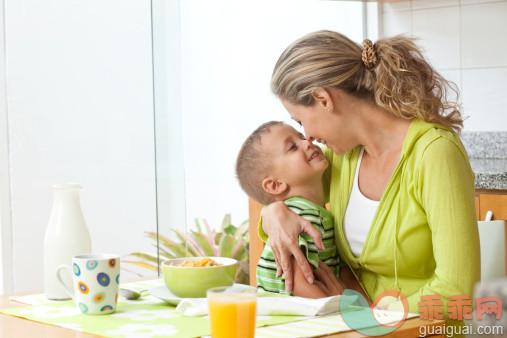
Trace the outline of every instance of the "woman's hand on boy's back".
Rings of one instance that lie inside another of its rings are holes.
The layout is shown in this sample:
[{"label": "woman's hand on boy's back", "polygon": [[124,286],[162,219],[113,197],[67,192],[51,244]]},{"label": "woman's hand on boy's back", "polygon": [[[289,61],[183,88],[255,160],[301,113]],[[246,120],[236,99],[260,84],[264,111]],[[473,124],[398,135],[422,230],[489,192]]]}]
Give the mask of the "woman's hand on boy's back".
[{"label": "woman's hand on boy's back", "polygon": [[269,237],[269,242],[277,264],[277,276],[280,276],[283,270],[285,278],[286,291],[290,292],[293,290],[294,272],[294,267],[292,266],[291,257],[295,259],[309,283],[313,284],[313,272],[306,258],[302,252],[299,246],[298,236],[304,232],[311,236],[319,249],[324,250],[320,232],[314,228],[312,224],[292,211],[281,201],[272,203],[264,208],[262,212],[262,226],[264,231]]}]

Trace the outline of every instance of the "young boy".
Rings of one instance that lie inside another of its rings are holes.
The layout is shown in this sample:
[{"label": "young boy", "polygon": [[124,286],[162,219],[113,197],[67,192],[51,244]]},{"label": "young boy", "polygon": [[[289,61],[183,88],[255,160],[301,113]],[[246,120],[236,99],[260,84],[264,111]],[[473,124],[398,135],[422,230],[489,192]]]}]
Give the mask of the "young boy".
[{"label": "young boy", "polygon": [[[309,221],[320,231],[325,250],[319,251],[310,236],[302,233],[299,238],[299,243],[309,262],[314,269],[318,268],[320,259],[333,270],[334,274],[338,277],[339,263],[334,237],[334,227],[331,213],[325,209],[325,203],[322,177],[328,164],[319,147],[306,140],[303,135],[290,126],[282,122],[273,121],[262,124],[245,141],[239,153],[236,164],[236,174],[242,188],[251,198],[264,205],[277,201],[283,201],[290,209]],[[268,241],[259,260],[257,271],[257,287],[271,292],[285,293],[284,276],[276,277],[276,263]],[[296,268],[294,278],[294,290],[293,295],[311,298],[318,298],[325,297],[324,292],[317,286],[308,283],[300,269]]]}]

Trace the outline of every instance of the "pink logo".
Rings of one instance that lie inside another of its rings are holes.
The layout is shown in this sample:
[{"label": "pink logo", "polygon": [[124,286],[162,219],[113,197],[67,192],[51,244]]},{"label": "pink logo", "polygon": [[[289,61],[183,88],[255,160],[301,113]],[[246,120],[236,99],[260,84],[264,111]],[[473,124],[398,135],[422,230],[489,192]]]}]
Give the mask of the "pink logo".
[{"label": "pink logo", "polygon": [[477,320],[481,320],[484,313],[490,315],[495,314],[495,319],[501,319],[502,311],[502,300],[498,297],[486,297],[482,298],[477,298],[476,301],[477,316]]}]

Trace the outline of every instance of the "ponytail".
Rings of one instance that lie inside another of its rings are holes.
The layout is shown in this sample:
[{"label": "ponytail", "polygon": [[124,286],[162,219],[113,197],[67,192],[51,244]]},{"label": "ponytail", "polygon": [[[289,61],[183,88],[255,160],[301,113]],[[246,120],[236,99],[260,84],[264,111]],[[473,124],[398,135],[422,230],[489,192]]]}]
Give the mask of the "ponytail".
[{"label": "ponytail", "polygon": [[459,110],[459,103],[448,100],[452,92],[457,99],[459,93],[457,86],[440,75],[426,60],[421,50],[415,43],[415,39],[399,35],[393,37],[380,39],[373,45],[379,57],[379,62],[375,71],[376,75],[376,82],[374,90],[375,103],[399,117],[410,119],[416,117],[430,123],[438,123],[459,133],[463,125],[463,119]]}]

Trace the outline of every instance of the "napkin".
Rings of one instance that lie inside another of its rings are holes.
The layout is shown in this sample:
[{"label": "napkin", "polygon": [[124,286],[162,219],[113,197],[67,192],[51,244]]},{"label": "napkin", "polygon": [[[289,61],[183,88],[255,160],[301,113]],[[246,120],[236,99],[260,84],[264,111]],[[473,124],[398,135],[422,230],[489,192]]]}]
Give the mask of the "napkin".
[{"label": "napkin", "polygon": [[[340,311],[340,304],[345,307],[353,303],[358,298],[355,296],[341,295],[317,299],[311,299],[292,296],[274,297],[259,293],[257,300],[257,315],[288,315],[311,316],[316,316],[323,315]],[[186,316],[203,316],[208,314],[208,304],[206,298],[186,298],[181,300],[175,310]]]}]

